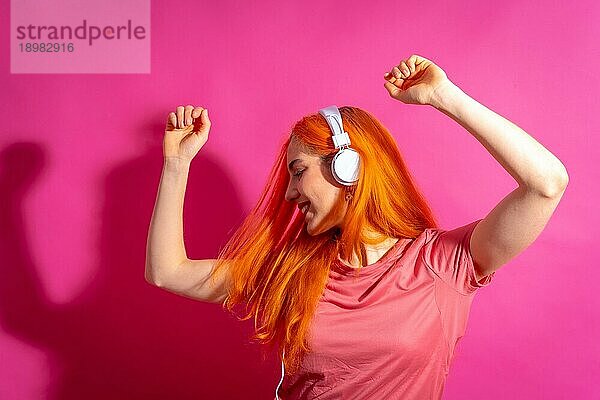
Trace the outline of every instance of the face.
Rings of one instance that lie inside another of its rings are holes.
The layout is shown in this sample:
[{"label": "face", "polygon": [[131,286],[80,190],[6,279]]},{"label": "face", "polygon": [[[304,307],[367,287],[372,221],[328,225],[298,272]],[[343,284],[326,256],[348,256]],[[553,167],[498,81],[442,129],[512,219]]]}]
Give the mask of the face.
[{"label": "face", "polygon": [[287,150],[287,162],[290,179],[285,196],[286,200],[302,206],[308,204],[307,211],[303,212],[308,234],[312,236],[325,232],[332,228],[341,226],[342,221],[347,209],[347,204],[344,200],[345,192],[345,187],[335,181],[331,173],[330,167],[317,156],[308,154],[296,140],[292,139]]}]

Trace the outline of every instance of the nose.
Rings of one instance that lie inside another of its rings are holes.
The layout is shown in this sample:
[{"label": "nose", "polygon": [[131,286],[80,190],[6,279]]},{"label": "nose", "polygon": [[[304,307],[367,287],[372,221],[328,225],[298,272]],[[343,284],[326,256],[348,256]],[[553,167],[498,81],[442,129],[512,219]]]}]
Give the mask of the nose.
[{"label": "nose", "polygon": [[299,193],[296,188],[294,182],[293,184],[293,179],[289,179],[288,184],[285,195],[285,200],[289,202],[293,201],[294,199],[298,197]]}]

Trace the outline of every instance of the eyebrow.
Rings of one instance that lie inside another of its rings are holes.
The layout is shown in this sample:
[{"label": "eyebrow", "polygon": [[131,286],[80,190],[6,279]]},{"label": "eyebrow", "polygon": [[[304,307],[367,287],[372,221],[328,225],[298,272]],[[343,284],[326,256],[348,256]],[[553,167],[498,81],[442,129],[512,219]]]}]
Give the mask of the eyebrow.
[{"label": "eyebrow", "polygon": [[300,161],[301,161],[300,159],[296,159],[292,161],[291,161],[288,166],[288,170],[291,171],[292,168],[295,163],[295,162]]}]

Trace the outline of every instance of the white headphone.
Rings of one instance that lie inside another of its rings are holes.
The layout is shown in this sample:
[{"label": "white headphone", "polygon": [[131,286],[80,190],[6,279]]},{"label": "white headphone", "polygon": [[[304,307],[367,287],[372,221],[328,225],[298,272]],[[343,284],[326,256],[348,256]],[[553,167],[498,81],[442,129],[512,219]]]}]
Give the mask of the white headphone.
[{"label": "white headphone", "polygon": [[318,111],[323,116],[328,124],[332,132],[332,137],[335,148],[340,150],[335,155],[332,161],[331,168],[332,173],[336,181],[341,184],[347,186],[352,186],[358,179],[360,160],[360,155],[353,149],[349,147],[351,143],[348,133],[344,131],[342,119],[341,115],[336,105],[332,105]]}]

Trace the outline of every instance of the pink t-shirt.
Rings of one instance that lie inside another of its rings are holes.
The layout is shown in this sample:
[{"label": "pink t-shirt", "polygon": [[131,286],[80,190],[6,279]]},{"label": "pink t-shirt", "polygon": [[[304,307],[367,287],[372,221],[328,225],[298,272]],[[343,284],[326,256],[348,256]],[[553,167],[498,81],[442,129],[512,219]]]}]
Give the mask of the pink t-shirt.
[{"label": "pink t-shirt", "polygon": [[354,277],[356,270],[338,259],[332,266],[324,293],[318,305],[312,327],[312,352],[305,355],[300,370],[292,376],[286,374],[278,392],[280,400],[306,399],[337,400],[397,399],[408,400],[440,399],[457,342],[465,333],[470,306],[477,289],[490,284],[494,273],[476,281],[469,243],[472,231],[480,219],[469,224],[449,231],[431,228],[424,231],[415,239],[401,239],[376,263],[363,267],[358,278]]}]

